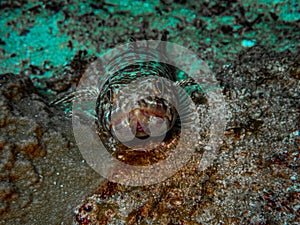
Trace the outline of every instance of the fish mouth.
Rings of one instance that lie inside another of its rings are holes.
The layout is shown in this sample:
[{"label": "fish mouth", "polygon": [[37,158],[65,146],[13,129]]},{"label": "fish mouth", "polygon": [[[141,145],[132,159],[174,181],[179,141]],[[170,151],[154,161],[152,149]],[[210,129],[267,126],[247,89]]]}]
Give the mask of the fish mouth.
[{"label": "fish mouth", "polygon": [[[123,143],[112,153],[115,158],[127,164],[141,166],[151,165],[166,159],[176,146],[180,137],[180,130],[172,127],[168,117],[161,111],[159,112],[153,108],[137,108],[127,113],[125,113],[112,124],[112,134],[114,137]],[[120,131],[115,129],[120,128]]]},{"label": "fish mouth", "polygon": [[151,137],[156,137],[165,135],[169,129],[170,124],[170,120],[162,111],[158,112],[157,110],[149,108],[145,109],[146,108],[137,108],[127,113],[120,114],[112,120],[111,128],[112,134],[116,137],[122,142],[127,142],[133,140],[134,138],[145,139]]},{"label": "fish mouth", "polygon": [[143,140],[149,138],[150,136],[150,135],[146,133],[140,123],[138,122],[136,126],[136,131],[135,136],[138,138]]}]

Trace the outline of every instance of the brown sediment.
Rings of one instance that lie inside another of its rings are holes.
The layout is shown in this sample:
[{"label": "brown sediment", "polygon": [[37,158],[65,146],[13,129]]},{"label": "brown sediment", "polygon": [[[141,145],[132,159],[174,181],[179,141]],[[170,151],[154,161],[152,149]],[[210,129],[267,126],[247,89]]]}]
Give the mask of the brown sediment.
[{"label": "brown sediment", "polygon": [[[294,185],[298,183],[299,165],[299,139],[290,137],[292,128],[296,129],[299,120],[296,101],[292,96],[297,92],[297,83],[293,81],[294,77],[289,72],[289,65],[293,64],[293,56],[279,56],[269,51],[269,57],[265,62],[259,61],[259,56],[267,50],[260,48],[254,48],[249,52],[244,52],[240,60],[224,71],[219,72],[218,78],[225,87],[224,91],[231,115],[224,136],[224,142],[220,147],[217,158],[213,164],[204,171],[199,171],[202,153],[194,155],[188,164],[173,176],[158,184],[141,187],[132,187],[106,182],[92,195],[88,199],[93,199],[93,204],[97,210],[91,213],[85,211],[85,215],[98,215],[100,219],[92,220],[96,223],[105,224],[207,224],[280,224],[284,221],[290,221],[297,222],[299,215],[299,191]],[[247,64],[239,63],[249,56],[255,57]],[[286,217],[278,217],[278,212],[285,212]],[[114,212],[107,216],[108,211],[112,207]],[[76,218],[81,217],[81,213],[76,213]],[[255,74],[252,69],[261,70]],[[266,78],[264,82],[259,81]],[[288,92],[284,93],[288,88]]]}]

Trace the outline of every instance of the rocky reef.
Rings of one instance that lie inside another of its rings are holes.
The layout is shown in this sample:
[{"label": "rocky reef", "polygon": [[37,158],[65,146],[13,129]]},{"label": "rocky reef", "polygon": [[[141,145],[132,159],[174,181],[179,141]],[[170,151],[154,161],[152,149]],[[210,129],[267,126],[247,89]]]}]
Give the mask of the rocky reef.
[{"label": "rocky reef", "polygon": [[[299,44],[299,6],[297,1],[202,1],[196,4],[192,1],[147,1],[120,2],[111,0],[99,1],[0,1],[1,34],[0,43],[0,109],[0,223],[8,225],[19,224],[217,224],[300,224],[300,185],[299,181],[300,151],[299,129],[300,125],[299,85],[300,71]],[[191,49],[209,64],[222,88],[228,109],[226,130],[216,158],[212,165],[204,171],[200,170],[201,164],[201,151],[193,157],[187,165],[173,176],[159,184],[141,187],[130,187],[108,181],[92,170],[82,157],[73,136],[71,119],[66,115],[66,108],[49,105],[52,100],[74,90],[86,68],[107,50],[128,41],[132,37],[138,40],[149,39],[159,40],[164,32],[168,32],[168,40]]]},{"label": "rocky reef", "polygon": [[200,171],[201,161],[201,154],[195,155],[187,165],[173,176],[160,184],[142,187],[128,187],[107,181],[92,195],[75,209],[76,220],[75,224],[223,224],[297,224],[300,215],[299,206],[299,140],[299,79],[297,73],[299,66],[294,55],[279,55],[260,47],[256,47],[241,53],[239,59],[219,72],[217,76],[224,88],[224,93],[228,107],[228,123],[216,162],[204,171]]}]

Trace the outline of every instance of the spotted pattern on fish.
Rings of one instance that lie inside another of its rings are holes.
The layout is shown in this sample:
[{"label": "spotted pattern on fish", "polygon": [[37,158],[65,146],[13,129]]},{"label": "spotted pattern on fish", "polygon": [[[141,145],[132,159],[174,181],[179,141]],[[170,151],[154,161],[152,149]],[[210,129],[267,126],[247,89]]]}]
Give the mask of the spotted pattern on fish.
[{"label": "spotted pattern on fish", "polygon": [[[130,105],[129,111],[125,109],[123,102],[116,101],[120,89],[124,90],[128,84],[135,80],[152,76],[162,77],[175,82],[176,77],[174,68],[166,64],[158,62],[158,59],[167,57],[163,53],[157,50],[147,48],[129,49],[128,51],[113,58],[108,67],[108,72],[111,68],[118,67],[117,72],[111,75],[104,85],[101,88],[101,92],[98,98],[96,110],[98,128],[105,131],[116,135],[120,141],[126,142],[131,141],[134,137],[143,138],[151,136],[156,136],[163,135],[162,131],[165,127],[168,132],[173,126],[177,119],[177,113],[175,107],[164,99],[157,97],[151,96],[144,99],[135,99],[135,89],[127,90],[126,97]],[[139,82],[139,86],[141,85],[145,91],[148,90],[156,94],[156,96],[161,96],[165,95],[176,98],[172,92],[160,78],[153,82],[143,81]],[[115,105],[114,109],[111,105]]]},{"label": "spotted pattern on fish", "polygon": [[[129,142],[135,138],[145,139],[151,136],[157,137],[164,135],[171,130],[179,121],[178,114],[175,107],[186,101],[180,95],[180,93],[174,93],[172,88],[161,79],[159,77],[168,79],[176,85],[183,87],[188,87],[194,84],[193,79],[179,80],[177,78],[178,69],[166,63],[162,63],[159,61],[169,61],[165,53],[165,49],[160,46],[156,49],[151,49],[147,47],[137,47],[133,42],[126,51],[112,58],[106,67],[107,79],[105,82],[100,82],[102,86],[98,86],[99,94],[94,90],[85,90],[67,95],[52,102],[53,105],[63,104],[74,100],[97,95],[96,105],[96,109],[91,109],[92,113],[88,112],[91,116],[95,118],[98,135],[103,139],[108,148],[112,148],[114,142]],[[145,90],[151,90],[156,95],[141,99],[136,99],[134,88],[126,89],[131,82],[154,76],[159,78],[154,81],[147,82],[147,79],[138,83]],[[126,102],[117,100],[121,89],[126,92]],[[177,105],[173,105],[167,100],[156,96],[167,96],[171,99],[178,99]]]}]

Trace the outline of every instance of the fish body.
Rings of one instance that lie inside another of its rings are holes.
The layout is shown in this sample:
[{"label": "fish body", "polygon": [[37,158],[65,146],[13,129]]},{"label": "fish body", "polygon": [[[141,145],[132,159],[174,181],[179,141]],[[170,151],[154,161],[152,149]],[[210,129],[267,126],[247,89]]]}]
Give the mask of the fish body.
[{"label": "fish body", "polygon": [[[169,65],[159,62],[158,59],[167,58],[164,54],[156,49],[144,48],[130,48],[128,51],[113,58],[108,65],[108,72],[117,66],[116,72],[112,74],[102,87],[97,100],[96,112],[98,129],[111,134],[121,142],[126,143],[152,137],[157,137],[165,135],[170,131],[176,122],[178,116],[175,107],[166,99],[161,96],[168,96],[176,100],[176,94],[172,93],[172,88],[167,85],[161,78],[167,79],[173,82],[176,82],[176,70]],[[136,93],[141,90],[141,86],[144,93],[150,94],[141,99],[139,94]],[[136,86],[132,84],[136,81]]]},{"label": "fish body", "polygon": [[[111,58],[105,66],[104,74],[100,76],[98,82],[94,82],[95,88],[87,88],[65,96],[52,102],[53,105],[63,104],[74,100],[80,101],[86,98],[92,101],[96,101],[95,108],[89,109],[89,103],[86,108],[82,110],[89,116],[95,118],[96,129],[98,134],[105,146],[113,152],[115,151],[117,146],[124,144],[131,149],[152,149],[155,144],[163,141],[174,134],[175,129],[177,133],[180,125],[180,120],[177,109],[181,107],[181,111],[185,111],[184,107],[188,107],[185,103],[187,95],[174,90],[174,86],[179,86],[186,89],[193,86],[194,82],[190,79],[180,80],[178,74],[183,72],[170,64],[163,62],[172,62],[165,53],[164,46],[159,46],[155,49],[147,46],[138,47],[132,42],[127,50],[120,53]],[[184,115],[188,118],[189,114]]]}]

